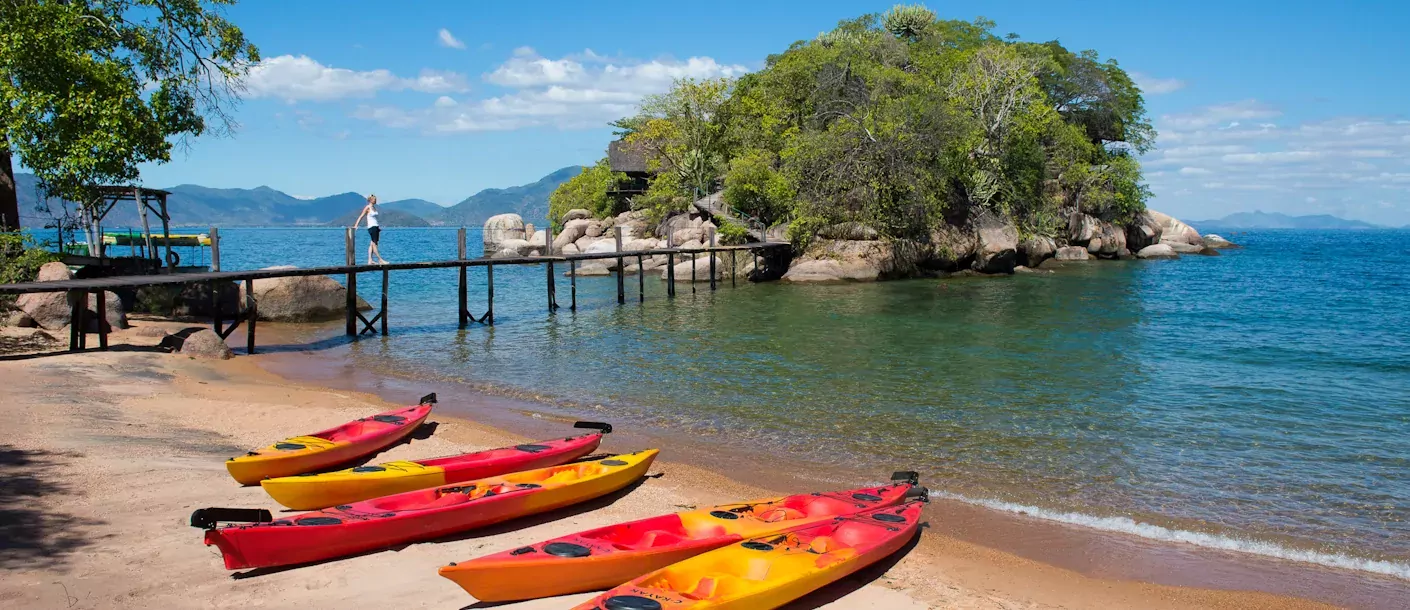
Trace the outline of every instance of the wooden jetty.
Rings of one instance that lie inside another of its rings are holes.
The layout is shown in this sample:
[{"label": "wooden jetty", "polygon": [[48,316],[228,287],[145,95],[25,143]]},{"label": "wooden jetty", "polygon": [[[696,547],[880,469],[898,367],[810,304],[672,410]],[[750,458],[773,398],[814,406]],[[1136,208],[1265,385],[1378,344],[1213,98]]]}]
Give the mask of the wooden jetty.
[{"label": "wooden jetty", "polygon": [[[764,242],[724,246],[716,245],[714,231],[710,232],[708,246],[696,250],[673,247],[621,252],[622,236],[618,226],[616,236],[617,251],[586,254],[467,258],[466,228],[458,230],[458,258],[453,260],[356,265],[355,230],[348,227],[346,235],[346,264],[339,266],[228,271],[220,271],[217,261],[210,272],[105,277],[43,282],[0,284],[0,294],[67,292],[71,307],[69,350],[75,351],[87,349],[86,319],[90,294],[95,294],[99,349],[108,349],[108,330],[106,323],[106,290],[161,285],[207,283],[210,287],[213,330],[223,339],[227,338],[243,323],[246,329],[246,352],[254,354],[258,305],[254,297],[253,280],[285,277],[346,275],[346,335],[353,336],[379,332],[385,336],[389,331],[388,298],[391,271],[454,268],[459,270],[458,302],[459,326],[463,328],[472,323],[490,325],[494,324],[494,267],[514,265],[545,265],[547,307],[550,312],[557,309],[555,265],[562,262],[569,266],[570,290],[570,310],[576,310],[577,264],[582,261],[616,259],[617,303],[626,303],[626,293],[623,260],[637,258],[639,300],[645,301],[643,262],[646,257],[667,255],[668,297],[675,297],[674,267],[677,255],[708,255],[710,290],[716,290],[716,254],[729,252],[732,258],[743,252],[751,253],[757,274],[760,253],[791,247],[787,242]],[[369,320],[357,308],[357,281],[360,273],[381,273],[381,308]],[[487,283],[486,308],[478,317],[469,310],[468,271],[476,266],[485,268]],[[227,316],[220,309],[218,282],[244,282],[245,310]],[[213,228],[213,262],[219,260],[217,231]],[[546,250],[552,246],[552,231],[547,234]]]}]

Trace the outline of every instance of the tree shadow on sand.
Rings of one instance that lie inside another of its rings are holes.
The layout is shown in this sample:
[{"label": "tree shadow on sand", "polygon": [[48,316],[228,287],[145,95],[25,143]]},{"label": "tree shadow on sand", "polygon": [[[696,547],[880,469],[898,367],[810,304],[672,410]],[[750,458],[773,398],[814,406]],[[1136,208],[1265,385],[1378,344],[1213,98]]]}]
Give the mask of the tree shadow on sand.
[{"label": "tree shadow on sand", "polygon": [[74,493],[56,479],[57,469],[69,464],[74,455],[40,450],[28,450],[0,444],[0,569],[24,569],[47,568],[63,564],[70,554],[92,543],[91,530],[103,522],[78,517],[58,510],[45,509],[45,505],[59,505],[55,500]]}]

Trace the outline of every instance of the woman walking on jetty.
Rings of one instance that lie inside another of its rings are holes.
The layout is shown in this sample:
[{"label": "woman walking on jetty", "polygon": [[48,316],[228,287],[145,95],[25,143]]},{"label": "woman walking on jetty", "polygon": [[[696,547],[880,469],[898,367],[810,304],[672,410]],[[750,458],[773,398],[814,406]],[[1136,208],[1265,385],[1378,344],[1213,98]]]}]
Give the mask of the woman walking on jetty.
[{"label": "woman walking on jetty", "polygon": [[367,197],[367,204],[353,225],[355,229],[361,223],[363,218],[367,218],[367,228],[370,238],[367,264],[373,264],[374,255],[378,264],[388,264],[386,260],[381,257],[379,249],[380,228],[378,219],[379,213],[377,206],[378,202],[376,195],[372,194]]}]

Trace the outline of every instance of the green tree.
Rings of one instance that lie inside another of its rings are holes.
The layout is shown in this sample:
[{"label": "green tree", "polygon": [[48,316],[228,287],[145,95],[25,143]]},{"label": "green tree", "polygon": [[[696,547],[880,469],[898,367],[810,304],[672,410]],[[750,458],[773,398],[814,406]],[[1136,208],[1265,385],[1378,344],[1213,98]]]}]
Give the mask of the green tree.
[{"label": "green tree", "polygon": [[173,145],[207,133],[229,133],[235,126],[229,112],[241,92],[241,80],[260,54],[239,29],[219,13],[236,0],[0,0],[0,209],[15,205],[12,153],[36,174],[48,195],[82,202],[91,201],[94,185],[135,181],[140,163],[169,161]]},{"label": "green tree", "polygon": [[645,97],[638,116],[614,124],[623,132],[627,143],[644,151],[652,171],[675,173],[684,192],[707,194],[713,191],[714,183],[727,163],[725,129],[728,121],[722,114],[732,89],[732,80],[722,78],[705,80],[679,79],[667,93]]},{"label": "green tree", "polygon": [[797,190],[782,172],[777,170],[778,158],[771,150],[753,149],[740,154],[730,161],[729,169],[724,178],[724,199],[729,205],[743,213],[758,219],[767,226],[787,218]]},{"label": "green tree", "polygon": [[621,212],[618,208],[618,200],[609,195],[609,191],[616,183],[624,178],[624,174],[611,171],[607,158],[603,158],[592,166],[584,168],[580,174],[560,185],[549,197],[549,217],[557,229],[562,227],[562,217],[571,209],[587,209],[595,217],[601,218]]}]

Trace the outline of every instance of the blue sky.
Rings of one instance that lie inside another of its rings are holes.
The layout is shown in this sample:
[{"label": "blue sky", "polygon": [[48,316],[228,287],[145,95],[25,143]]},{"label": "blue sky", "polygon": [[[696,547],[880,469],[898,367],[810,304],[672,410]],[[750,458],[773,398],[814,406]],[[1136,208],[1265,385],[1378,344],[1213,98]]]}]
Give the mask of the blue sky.
[{"label": "blue sky", "polygon": [[[636,99],[666,87],[674,76],[735,75],[761,67],[765,57],[860,13],[885,10],[891,2],[716,2],[712,3],[458,2],[407,3],[246,0],[228,13],[260,48],[266,60],[251,75],[248,98],[237,111],[241,129],[233,139],[201,139],[169,164],[145,169],[143,182],[154,187],[190,183],[221,187],[269,186],[300,196],[375,191],[385,200],[416,197],[450,205],[481,189],[528,183],[562,166],[594,162],[611,137],[605,121],[629,113]],[[999,31],[1035,41],[1057,39],[1073,50],[1091,48],[1116,59],[1146,87],[1148,110],[1160,133],[1158,150],[1143,159],[1157,209],[1193,220],[1258,209],[1296,214],[1329,213],[1394,225],[1410,224],[1410,4],[1392,2],[1042,2],[1037,1],[939,2],[933,8],[946,18],[989,17]]]}]

